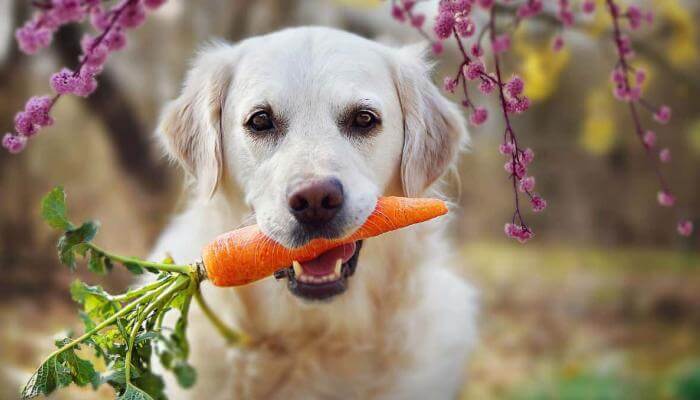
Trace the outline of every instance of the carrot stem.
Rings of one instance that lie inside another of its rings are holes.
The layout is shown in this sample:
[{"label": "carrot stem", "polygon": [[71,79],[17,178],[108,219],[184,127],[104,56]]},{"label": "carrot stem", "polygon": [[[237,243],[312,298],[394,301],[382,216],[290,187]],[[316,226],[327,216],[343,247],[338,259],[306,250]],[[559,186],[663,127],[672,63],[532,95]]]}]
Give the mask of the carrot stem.
[{"label": "carrot stem", "polygon": [[245,345],[249,340],[245,334],[232,328],[222,321],[221,319],[206,302],[203,297],[198,287],[194,292],[194,296],[195,300],[205,315],[210,321],[218,332],[224,337],[229,345]]}]

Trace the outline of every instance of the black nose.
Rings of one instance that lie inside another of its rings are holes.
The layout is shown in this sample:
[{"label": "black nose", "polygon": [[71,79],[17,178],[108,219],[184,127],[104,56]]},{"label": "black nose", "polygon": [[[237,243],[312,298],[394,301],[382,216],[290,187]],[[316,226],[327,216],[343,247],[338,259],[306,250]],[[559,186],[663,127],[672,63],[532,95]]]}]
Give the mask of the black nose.
[{"label": "black nose", "polygon": [[320,179],[313,179],[304,181],[290,188],[287,199],[290,211],[299,222],[303,224],[314,225],[320,225],[329,222],[338,212],[341,208],[344,200],[343,191],[343,187],[340,181],[334,178],[324,178]]}]

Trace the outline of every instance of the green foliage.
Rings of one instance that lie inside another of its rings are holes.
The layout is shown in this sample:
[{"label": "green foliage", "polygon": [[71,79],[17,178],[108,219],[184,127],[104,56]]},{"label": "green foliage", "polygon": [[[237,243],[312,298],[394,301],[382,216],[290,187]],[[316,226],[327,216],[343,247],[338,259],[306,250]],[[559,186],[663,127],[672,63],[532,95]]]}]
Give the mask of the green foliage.
[{"label": "green foliage", "polygon": [[[181,266],[174,272],[172,263],[149,263],[136,258],[113,255],[99,248],[92,241],[99,230],[96,222],[85,222],[77,228],[68,220],[64,191],[59,187],[51,191],[42,201],[42,217],[53,227],[64,231],[58,242],[59,260],[73,271],[79,258],[86,258],[88,270],[97,274],[104,274],[118,263],[134,274],[142,274],[147,271],[158,274],[154,282],[118,295],[112,295],[99,286],[92,286],[76,280],[70,287],[71,298],[82,307],[79,314],[86,333],[76,339],[68,338],[55,342],[58,348],[38,368],[22,391],[23,400],[47,394],[71,384],[96,388],[104,383],[112,386],[121,400],[165,400],[163,378],[153,371],[153,361],[167,360],[165,367],[173,372],[182,386],[189,387],[194,384],[196,373],[186,360],[189,352],[186,335],[187,317],[192,296],[198,288],[198,276],[190,266]],[[173,329],[164,329],[162,325],[165,314],[173,310],[180,315]],[[87,345],[94,353],[93,361],[79,357],[75,352],[81,345]],[[93,362],[98,360],[107,366],[106,371],[98,372]]]},{"label": "green foliage", "polygon": [[681,400],[693,400],[700,399],[700,363],[699,363],[692,366],[678,376],[675,380],[673,386],[674,398]]},{"label": "green foliage", "polygon": [[118,397],[118,400],[153,400],[153,398],[146,393],[146,392],[131,384],[129,384],[123,394]]},{"label": "green foliage", "polygon": [[66,197],[65,192],[61,186],[55,188],[44,197],[41,204],[41,214],[43,219],[53,228],[65,231],[73,230],[73,226],[67,218]]},{"label": "green foliage", "polygon": [[76,266],[76,257],[79,256],[83,257],[89,249],[88,243],[94,238],[98,230],[98,224],[94,222],[90,221],[83,224],[78,228],[65,231],[64,235],[60,237],[57,245],[59,258],[60,262],[68,267],[72,270],[74,270]]}]

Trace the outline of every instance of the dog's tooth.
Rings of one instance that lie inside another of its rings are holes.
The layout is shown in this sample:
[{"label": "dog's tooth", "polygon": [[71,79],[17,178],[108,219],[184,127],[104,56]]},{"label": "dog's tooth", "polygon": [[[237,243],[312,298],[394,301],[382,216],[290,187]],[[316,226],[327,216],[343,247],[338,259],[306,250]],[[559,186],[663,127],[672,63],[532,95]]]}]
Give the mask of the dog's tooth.
[{"label": "dog's tooth", "polygon": [[301,265],[298,261],[294,260],[292,263],[295,274],[296,277],[298,278],[302,276],[303,274],[303,269]]},{"label": "dog's tooth", "polygon": [[336,262],[334,273],[339,276],[340,276],[342,269],[342,259],[338,259]]}]

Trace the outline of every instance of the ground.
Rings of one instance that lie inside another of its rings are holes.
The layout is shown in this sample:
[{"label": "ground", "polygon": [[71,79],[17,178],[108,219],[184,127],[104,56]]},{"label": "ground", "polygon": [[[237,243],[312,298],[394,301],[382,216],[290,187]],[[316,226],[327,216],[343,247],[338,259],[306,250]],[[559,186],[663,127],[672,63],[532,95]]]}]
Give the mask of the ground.
[{"label": "ground", "polygon": [[[463,399],[680,399],[700,399],[700,256],[689,252],[640,249],[583,249],[575,247],[478,243],[463,247],[458,257],[461,271],[480,288],[483,308],[480,320],[481,342],[465,373],[469,380],[462,394]],[[50,349],[48,338],[51,334],[70,327],[78,328],[74,310],[68,301],[66,293],[38,300],[27,298],[6,300],[0,310],[0,398],[15,399],[18,388],[14,382],[23,380]],[[103,390],[100,397],[88,390],[73,389],[62,393],[58,398],[75,399],[110,398],[109,391]]]}]

